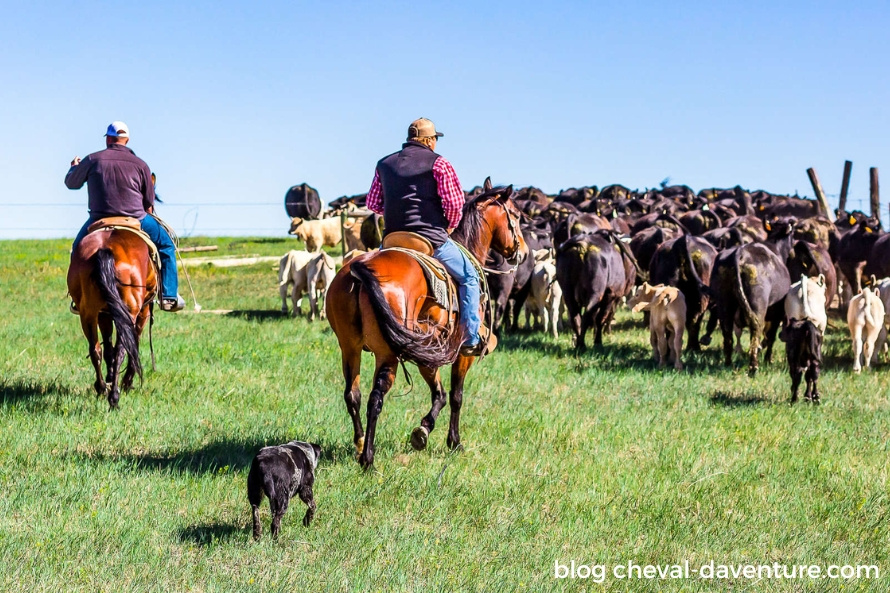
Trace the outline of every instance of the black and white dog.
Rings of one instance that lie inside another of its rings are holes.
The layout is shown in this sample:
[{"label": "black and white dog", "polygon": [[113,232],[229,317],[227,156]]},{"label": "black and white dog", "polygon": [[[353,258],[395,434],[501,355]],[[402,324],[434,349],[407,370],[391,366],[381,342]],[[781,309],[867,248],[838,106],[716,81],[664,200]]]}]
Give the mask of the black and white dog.
[{"label": "black and white dog", "polygon": [[273,538],[279,535],[281,519],[286,512],[291,498],[296,495],[309,506],[302,522],[305,526],[309,525],[315,513],[316,505],[313,496],[313,487],[316,467],[322,450],[317,444],[296,441],[292,441],[283,445],[264,447],[253,460],[247,482],[248,499],[252,507],[253,515],[253,534],[255,541],[261,537],[262,529],[259,516],[259,507],[265,494],[269,499],[272,516],[271,530]]}]

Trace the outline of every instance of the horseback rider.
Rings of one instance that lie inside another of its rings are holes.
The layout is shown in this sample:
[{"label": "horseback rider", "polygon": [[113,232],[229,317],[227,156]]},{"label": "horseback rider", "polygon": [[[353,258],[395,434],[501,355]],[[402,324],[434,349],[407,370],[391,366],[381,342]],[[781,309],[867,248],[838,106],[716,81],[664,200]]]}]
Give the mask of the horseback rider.
[{"label": "horseback rider", "polygon": [[[106,149],[89,155],[83,159],[75,157],[65,178],[65,184],[69,189],[76,190],[88,183],[89,205],[89,218],[76,237],[72,246],[72,252],[88,233],[88,226],[102,218],[118,216],[132,217],[139,220],[141,228],[155,244],[159,252],[161,264],[161,289],[160,308],[168,312],[176,312],[184,308],[186,302],[178,293],[178,282],[174,244],[169,234],[153,215],[155,198],[152,174],[147,164],[126,146],[129,140],[129,130],[125,123],[116,120],[110,124],[105,135]],[[72,302],[72,313],[77,311]]]},{"label": "horseback rider", "polygon": [[420,118],[410,124],[406,140],[401,150],[385,157],[378,162],[366,204],[368,209],[384,216],[385,234],[400,231],[413,232],[427,239],[434,249],[433,255],[457,282],[460,300],[460,324],[464,332],[464,341],[461,348],[462,355],[479,355],[485,346],[479,334],[480,281],[476,268],[465,253],[449,236],[461,219],[465,196],[453,167],[447,160],[434,152],[438,138],[443,136],[429,119]]}]

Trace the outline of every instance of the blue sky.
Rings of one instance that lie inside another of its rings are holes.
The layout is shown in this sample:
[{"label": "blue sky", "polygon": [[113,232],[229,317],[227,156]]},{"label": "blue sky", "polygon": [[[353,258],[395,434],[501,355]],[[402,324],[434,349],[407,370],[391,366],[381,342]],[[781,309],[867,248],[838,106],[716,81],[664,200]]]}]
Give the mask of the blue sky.
[{"label": "blue sky", "polygon": [[429,116],[446,135],[437,150],[452,162],[466,188],[479,184],[489,174],[497,184],[535,185],[549,192],[578,185],[621,183],[633,188],[655,187],[664,178],[698,188],[735,186],[812,195],[805,170],[815,166],[828,194],[838,194],[844,159],[854,161],[851,199],[868,201],[868,166],[883,168],[885,205],[890,194],[890,117],[890,5],[886,2],[550,2],[188,2],[8,2],[0,26],[4,50],[0,55],[0,237],[72,237],[86,217],[86,189],[71,193],[62,182],[72,156],[101,150],[106,124],[119,118],[131,126],[131,147],[159,174],[160,214],[183,234],[287,234],[283,197],[288,186],[306,181],[318,189],[324,201],[368,190],[376,159],[399,148],[409,121]]}]

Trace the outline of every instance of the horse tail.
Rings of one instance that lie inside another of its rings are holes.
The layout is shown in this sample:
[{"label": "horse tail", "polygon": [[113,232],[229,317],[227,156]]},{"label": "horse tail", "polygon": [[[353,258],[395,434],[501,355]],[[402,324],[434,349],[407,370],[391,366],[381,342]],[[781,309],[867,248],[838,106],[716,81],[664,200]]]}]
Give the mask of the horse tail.
[{"label": "horse tail", "polygon": [[435,329],[426,330],[409,330],[394,314],[388,304],[377,277],[364,261],[353,261],[350,270],[352,275],[359,281],[366,292],[372,305],[377,323],[386,342],[399,357],[416,362],[417,364],[436,368],[453,363],[458,353],[457,344],[452,343],[455,337],[461,337],[460,330],[453,332],[452,339],[439,337]]},{"label": "horse tail", "polygon": [[134,323],[119,291],[114,257],[112,251],[107,248],[102,248],[93,255],[94,264],[91,277],[109,307],[111,316],[116,330],[119,342],[129,357],[129,362],[142,380],[143,371],[138,352],[138,342]]}]

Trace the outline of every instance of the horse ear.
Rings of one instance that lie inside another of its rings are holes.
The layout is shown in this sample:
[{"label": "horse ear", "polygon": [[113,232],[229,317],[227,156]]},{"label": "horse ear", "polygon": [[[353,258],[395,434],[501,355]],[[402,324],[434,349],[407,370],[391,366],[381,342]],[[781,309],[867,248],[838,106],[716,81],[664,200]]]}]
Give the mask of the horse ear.
[{"label": "horse ear", "polygon": [[488,191],[492,189],[492,185],[490,176],[488,176],[485,180],[483,184],[483,191]]},{"label": "horse ear", "polygon": [[501,199],[508,199],[512,196],[513,192],[513,185],[511,184],[501,192]]}]

